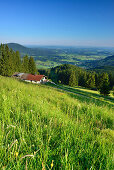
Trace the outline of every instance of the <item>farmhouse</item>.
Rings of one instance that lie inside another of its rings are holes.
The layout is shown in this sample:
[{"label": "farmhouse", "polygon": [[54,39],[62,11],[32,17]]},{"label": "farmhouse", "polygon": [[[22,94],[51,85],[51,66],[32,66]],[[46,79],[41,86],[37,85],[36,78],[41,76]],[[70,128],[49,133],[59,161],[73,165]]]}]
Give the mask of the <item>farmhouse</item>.
[{"label": "farmhouse", "polygon": [[15,77],[19,79],[23,80],[27,82],[38,83],[38,84],[42,83],[46,83],[48,80],[47,81],[47,76],[43,75],[34,75],[27,73],[15,73],[11,76],[14,77]]},{"label": "farmhouse", "polygon": [[44,75],[36,75],[28,74],[25,80],[25,81],[35,83],[46,83],[47,81],[47,77]]}]

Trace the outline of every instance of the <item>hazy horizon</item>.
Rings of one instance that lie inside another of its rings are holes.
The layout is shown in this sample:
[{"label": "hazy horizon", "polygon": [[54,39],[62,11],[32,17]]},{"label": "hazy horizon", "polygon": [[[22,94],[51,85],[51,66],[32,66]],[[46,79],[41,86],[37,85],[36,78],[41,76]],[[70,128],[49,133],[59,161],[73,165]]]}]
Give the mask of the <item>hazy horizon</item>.
[{"label": "hazy horizon", "polygon": [[74,48],[110,48],[114,49],[114,46],[98,46],[92,45],[94,46],[88,45],[89,46],[85,45],[62,45],[56,44],[58,45],[48,44],[41,44],[43,45],[39,44],[24,44],[16,42],[4,42],[6,43],[0,42],[1,45],[1,43],[4,44],[18,44],[23,46],[26,47],[30,48],[31,46],[31,48],[44,47],[50,47],[51,48],[52,47],[53,48],[55,47],[60,48],[58,47],[62,48],[66,47],[67,48],[71,48],[69,47]]}]

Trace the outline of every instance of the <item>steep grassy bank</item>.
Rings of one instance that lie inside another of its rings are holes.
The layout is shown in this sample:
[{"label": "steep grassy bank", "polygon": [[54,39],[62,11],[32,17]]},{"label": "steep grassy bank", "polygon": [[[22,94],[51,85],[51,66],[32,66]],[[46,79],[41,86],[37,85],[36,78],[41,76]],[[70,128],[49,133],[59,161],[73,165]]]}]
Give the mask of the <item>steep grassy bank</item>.
[{"label": "steep grassy bank", "polygon": [[31,84],[27,84],[10,78],[0,77],[0,144],[0,168],[9,169],[55,169],[104,169],[113,169],[113,153],[114,149],[113,145],[114,139],[114,130],[113,123],[114,117],[113,113],[114,109],[105,105],[99,106],[93,103],[86,102],[81,96],[75,98],[68,94],[46,86],[40,86]]}]

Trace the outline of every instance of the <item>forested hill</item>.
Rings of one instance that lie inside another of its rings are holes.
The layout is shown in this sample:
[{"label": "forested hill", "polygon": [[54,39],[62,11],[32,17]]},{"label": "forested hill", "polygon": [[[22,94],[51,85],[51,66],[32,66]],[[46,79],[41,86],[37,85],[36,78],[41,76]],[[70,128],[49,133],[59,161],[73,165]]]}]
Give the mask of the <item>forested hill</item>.
[{"label": "forested hill", "polygon": [[9,43],[7,44],[9,48],[14,50],[15,51],[19,51],[21,53],[26,53],[26,54],[30,53],[32,49],[26,47],[17,43]]},{"label": "forested hill", "polygon": [[99,67],[110,66],[114,66],[114,55],[110,56],[109,56],[103,59],[94,61],[88,61],[85,63],[88,67],[93,68]]},{"label": "forested hill", "polygon": [[95,64],[96,62],[96,66],[114,66],[114,54],[113,56],[109,56],[104,59],[99,60],[101,61],[96,61]]},{"label": "forested hill", "polygon": [[105,73],[106,72],[101,73],[97,73],[94,71],[84,69],[73,65],[68,64],[64,64],[50,69],[44,70],[37,70],[41,73],[39,74],[44,74],[46,75],[52,80],[57,83],[60,83],[71,86],[80,86],[93,89],[99,89],[100,86],[104,80],[107,80],[107,82],[111,89],[114,85],[114,75]]},{"label": "forested hill", "polygon": [[19,44],[15,43],[9,43],[7,44],[9,48],[14,50],[15,52],[18,51],[20,52],[22,58],[24,56],[22,55],[27,55],[36,57],[41,56],[46,56],[55,55],[55,50],[46,48],[42,47],[44,48],[40,47],[34,48],[29,48]]}]

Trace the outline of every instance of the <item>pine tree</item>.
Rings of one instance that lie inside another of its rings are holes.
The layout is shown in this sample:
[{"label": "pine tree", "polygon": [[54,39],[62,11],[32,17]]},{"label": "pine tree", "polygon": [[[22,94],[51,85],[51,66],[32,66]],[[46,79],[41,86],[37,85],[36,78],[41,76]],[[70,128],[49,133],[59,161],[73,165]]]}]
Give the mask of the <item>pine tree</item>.
[{"label": "pine tree", "polygon": [[21,70],[21,62],[20,55],[19,51],[16,51],[15,56],[15,70],[16,72],[20,72]]},{"label": "pine tree", "polygon": [[36,73],[36,65],[34,60],[33,57],[30,57],[29,62],[29,73],[34,74]]},{"label": "pine tree", "polygon": [[99,87],[100,94],[106,95],[105,96],[110,94],[110,90],[109,81],[109,77],[107,73],[103,73],[101,76],[100,83],[100,89]]},{"label": "pine tree", "polygon": [[2,53],[1,62],[0,61],[1,65],[1,75],[5,76],[9,76],[8,72],[9,70],[9,62],[8,61],[9,49],[7,45],[4,47],[4,44],[1,49]]},{"label": "pine tree", "polygon": [[10,51],[8,45],[6,45],[5,48],[5,55],[4,59],[5,63],[4,68],[6,68],[5,76],[10,76],[14,73],[15,69],[15,63],[14,65],[15,57],[15,52],[11,49]]},{"label": "pine tree", "polygon": [[86,72],[80,72],[79,77],[79,85],[85,87],[86,87],[87,77],[87,76]]},{"label": "pine tree", "polygon": [[11,76],[15,71],[15,62],[14,64],[15,60],[15,52],[11,49],[9,52],[8,57],[7,55],[8,59],[8,76]]},{"label": "pine tree", "polygon": [[106,82],[104,82],[100,87],[100,94],[105,95],[103,96],[108,96],[110,93],[110,88],[108,83]]},{"label": "pine tree", "polygon": [[71,87],[76,86],[76,76],[74,71],[72,71],[69,79],[69,86],[73,86]]},{"label": "pine tree", "polygon": [[0,76],[2,72],[2,51],[3,45],[1,43],[0,50]]},{"label": "pine tree", "polygon": [[95,85],[97,89],[99,89],[100,83],[100,75],[96,73],[95,76]]},{"label": "pine tree", "polygon": [[109,76],[109,81],[111,89],[113,88],[114,84],[114,74],[112,73],[110,73]]},{"label": "pine tree", "polygon": [[29,73],[29,60],[27,55],[23,57],[22,66],[22,71],[25,73]]},{"label": "pine tree", "polygon": [[0,60],[2,56],[2,44],[1,42],[0,51]]},{"label": "pine tree", "polygon": [[94,88],[95,86],[95,74],[93,73],[89,73],[88,75],[87,82],[86,83],[88,88]]},{"label": "pine tree", "polygon": [[100,86],[105,82],[109,83],[109,77],[107,73],[103,73],[101,74],[100,75],[100,79],[99,83],[100,81],[99,86]]},{"label": "pine tree", "polygon": [[9,49],[8,45],[5,45],[5,46],[1,44],[0,53],[0,74],[4,76],[11,76],[14,72],[19,71],[20,71],[21,62],[19,52],[16,52],[16,53],[11,49]]}]

